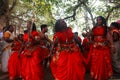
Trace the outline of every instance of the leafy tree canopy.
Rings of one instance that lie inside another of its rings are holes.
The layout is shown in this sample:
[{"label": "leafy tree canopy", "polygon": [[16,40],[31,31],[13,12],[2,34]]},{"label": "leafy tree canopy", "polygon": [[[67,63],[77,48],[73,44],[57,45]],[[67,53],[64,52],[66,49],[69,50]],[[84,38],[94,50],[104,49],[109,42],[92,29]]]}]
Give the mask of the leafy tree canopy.
[{"label": "leafy tree canopy", "polygon": [[[83,28],[87,27],[88,28],[94,25],[95,23],[95,17],[99,15],[101,15],[105,17],[109,24],[112,21],[119,19],[120,14],[120,0],[1,0],[0,5],[0,14],[1,20],[5,20],[3,21],[7,23],[6,24],[12,23],[18,26],[25,26],[25,24],[27,20],[31,20],[34,18],[38,26],[39,24],[45,23],[51,26],[53,26],[53,25],[57,19],[62,18],[66,20],[71,26],[79,28],[79,27]],[[5,18],[2,18],[3,17]]]}]

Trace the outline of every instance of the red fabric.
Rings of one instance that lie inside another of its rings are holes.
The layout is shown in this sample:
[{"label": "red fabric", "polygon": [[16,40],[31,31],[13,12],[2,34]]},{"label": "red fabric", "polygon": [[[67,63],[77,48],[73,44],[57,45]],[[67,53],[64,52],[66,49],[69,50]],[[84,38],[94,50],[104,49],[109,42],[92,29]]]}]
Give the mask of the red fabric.
[{"label": "red fabric", "polygon": [[21,76],[21,59],[22,58],[18,57],[18,52],[16,50],[15,53],[14,51],[10,57],[8,64],[8,67],[9,77],[14,79]]},{"label": "red fabric", "polygon": [[85,58],[87,58],[89,50],[90,50],[90,46],[89,39],[88,38],[84,38],[83,41],[82,46],[83,44],[84,49],[84,53],[83,54]]},{"label": "red fabric", "polygon": [[105,28],[101,26],[102,27],[96,27],[93,29],[94,41],[99,42],[100,42],[107,41],[105,40],[107,39],[103,38],[105,34]]},{"label": "red fabric", "polygon": [[85,49],[89,50],[89,45],[88,47],[89,43],[89,39],[88,38],[84,38],[83,41],[82,45],[83,45]]},{"label": "red fabric", "polygon": [[105,33],[105,28],[101,26],[93,28],[93,35],[96,36],[103,36]]},{"label": "red fabric", "polygon": [[67,40],[67,42],[71,42],[72,39],[73,41],[74,34],[72,32],[71,28],[68,27],[66,31],[57,32],[54,36],[53,40],[56,40],[54,39],[59,38],[59,42],[61,43],[65,43]]},{"label": "red fabric", "polygon": [[[36,31],[32,31],[30,35],[33,37],[38,36],[39,36],[39,33]],[[25,33],[23,37],[23,38],[26,43],[28,41],[28,37],[29,37],[28,33]],[[33,41],[30,37],[30,42],[32,42]]]},{"label": "red fabric", "polygon": [[106,38],[101,37],[99,36],[95,36],[94,39],[95,42],[102,42],[106,41]]},{"label": "red fabric", "polygon": [[[25,80],[43,80],[44,76],[44,71],[43,70],[42,63],[43,59],[45,59],[48,54],[48,49],[46,48],[44,48],[39,45],[33,45],[28,48],[25,48],[23,52],[21,53],[23,54],[22,57],[22,76],[24,79]],[[34,31],[31,33],[33,38],[36,38],[34,37],[39,35],[39,33],[35,31]],[[27,42],[28,40],[28,34],[25,34],[24,37],[24,41]],[[30,39],[31,42],[34,42],[34,40]]]},{"label": "red fabric", "polygon": [[10,78],[14,78],[15,79],[17,77],[21,76],[21,60],[19,56],[18,58],[18,51],[20,50],[21,46],[22,45],[20,41],[15,41],[13,46],[12,49],[13,50],[12,54],[9,59],[8,66],[8,70]]},{"label": "red fabric", "polygon": [[[88,62],[90,62],[91,68],[90,66],[90,71],[91,77],[95,80],[108,80],[112,75],[113,74],[112,71],[111,57],[110,52],[111,54],[109,46],[102,43],[104,43],[104,40],[103,42],[99,42],[99,40],[94,43],[99,43],[104,44],[102,45],[96,44],[92,44],[90,50],[90,51],[88,55]],[[95,28],[98,29],[98,32],[100,28]],[[103,36],[103,35],[104,34],[100,35]]]},{"label": "red fabric", "polygon": [[111,77],[113,73],[112,74],[112,69],[111,58],[110,51],[109,47],[105,46],[97,48],[96,48],[93,46],[92,45],[89,53],[89,56],[88,57],[91,63],[90,66],[91,64],[90,71],[91,77],[96,80],[109,80],[107,79]]},{"label": "red fabric", "polygon": [[34,49],[32,51],[26,50],[23,51],[23,54],[26,52],[26,53],[30,52],[32,54],[28,56],[28,54],[26,57],[26,55],[22,55],[22,75],[24,79],[25,80],[43,80],[44,76],[44,72],[42,66],[42,64],[41,63],[43,58],[41,53],[40,52],[42,51],[40,47],[41,46],[34,48],[33,46]]},{"label": "red fabric", "polygon": [[23,37],[23,38],[26,43],[28,40],[28,34],[26,32]]},{"label": "red fabric", "polygon": [[13,42],[12,51],[16,51],[20,50],[22,44],[21,43],[18,39],[17,41]]},{"label": "red fabric", "polygon": [[[72,43],[71,43],[73,40],[73,34],[71,29],[69,28],[66,30],[61,32],[57,32],[54,36],[54,40],[58,39],[58,43],[62,46],[60,47],[64,49],[63,50],[59,52],[60,49],[58,45],[56,48],[56,52],[53,57],[50,65],[51,66],[51,70],[53,75],[56,80],[84,80],[85,70],[84,64],[84,60],[83,56],[82,56],[80,51],[78,47],[74,42]],[[70,44],[64,44],[67,42],[69,43],[70,41]],[[69,50],[68,48],[69,46]]]}]

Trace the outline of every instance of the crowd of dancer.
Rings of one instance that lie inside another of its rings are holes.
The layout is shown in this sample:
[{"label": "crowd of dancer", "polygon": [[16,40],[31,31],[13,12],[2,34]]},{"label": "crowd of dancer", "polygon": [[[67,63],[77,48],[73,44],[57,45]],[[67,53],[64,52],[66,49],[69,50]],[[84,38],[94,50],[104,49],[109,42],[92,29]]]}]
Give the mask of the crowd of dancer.
[{"label": "crowd of dancer", "polygon": [[90,75],[92,79],[93,80],[107,80],[113,76],[114,72],[120,74],[120,49],[119,51],[120,45],[120,22],[112,22],[109,28],[106,24],[106,20],[102,16],[98,16],[96,20],[97,22],[93,28],[90,32],[83,33],[83,38],[84,36],[83,42],[82,40],[78,35],[78,33],[73,33],[71,28],[67,26],[66,22],[62,19],[57,20],[54,27],[54,31],[53,40],[49,39],[49,37],[45,34],[48,30],[48,26],[45,24],[40,25],[41,31],[39,32],[37,31],[36,26],[34,22],[30,21],[27,22],[27,30],[24,31],[24,34],[20,34],[16,37],[13,36],[14,26],[10,25],[5,28],[4,27],[3,36],[3,42],[4,44],[2,50],[2,55],[1,59],[2,71],[5,72],[9,72],[9,79],[11,80],[15,80],[16,78],[20,78],[23,80],[44,80],[45,75],[43,67],[44,68],[49,61],[49,66],[51,70],[51,72],[55,80],[85,80],[85,75],[87,70],[90,71]]}]

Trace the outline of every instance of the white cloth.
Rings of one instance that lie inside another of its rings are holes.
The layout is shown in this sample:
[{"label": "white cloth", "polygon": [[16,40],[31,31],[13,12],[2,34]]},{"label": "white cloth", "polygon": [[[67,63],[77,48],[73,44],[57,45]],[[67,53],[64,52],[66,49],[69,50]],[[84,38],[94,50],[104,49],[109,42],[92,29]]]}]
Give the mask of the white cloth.
[{"label": "white cloth", "polygon": [[3,37],[3,32],[0,32],[0,39],[4,38]]},{"label": "white cloth", "polygon": [[[9,61],[9,58],[12,53],[11,51],[11,45],[12,45],[12,43],[7,43],[6,41],[3,41],[3,49],[5,49],[2,53],[2,57],[1,57],[1,69],[2,69],[2,72],[8,72],[8,61]],[[14,37],[13,37],[12,33],[10,31],[6,31],[10,33],[10,37],[8,38],[13,39]],[[6,49],[5,48],[6,48]]]}]

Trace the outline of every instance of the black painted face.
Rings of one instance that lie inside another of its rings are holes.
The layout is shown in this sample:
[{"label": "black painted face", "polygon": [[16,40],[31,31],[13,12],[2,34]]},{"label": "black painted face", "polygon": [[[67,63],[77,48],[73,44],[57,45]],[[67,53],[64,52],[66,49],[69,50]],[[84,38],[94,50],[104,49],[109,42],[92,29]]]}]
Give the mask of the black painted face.
[{"label": "black painted face", "polygon": [[18,38],[19,40],[23,41],[23,35],[19,35]]},{"label": "black painted face", "polygon": [[12,32],[14,31],[14,27],[12,26],[11,25],[9,29],[11,33]]},{"label": "black painted face", "polygon": [[44,32],[48,32],[48,28],[46,26],[44,29]]},{"label": "black painted face", "polygon": [[97,18],[97,23],[98,25],[102,25],[102,19],[101,18]]},{"label": "black painted face", "polygon": [[61,22],[61,26],[67,26],[66,22],[62,19],[61,18],[60,24]]},{"label": "black painted face", "polygon": [[117,32],[113,32],[113,41],[118,41],[119,39],[119,34]]}]

